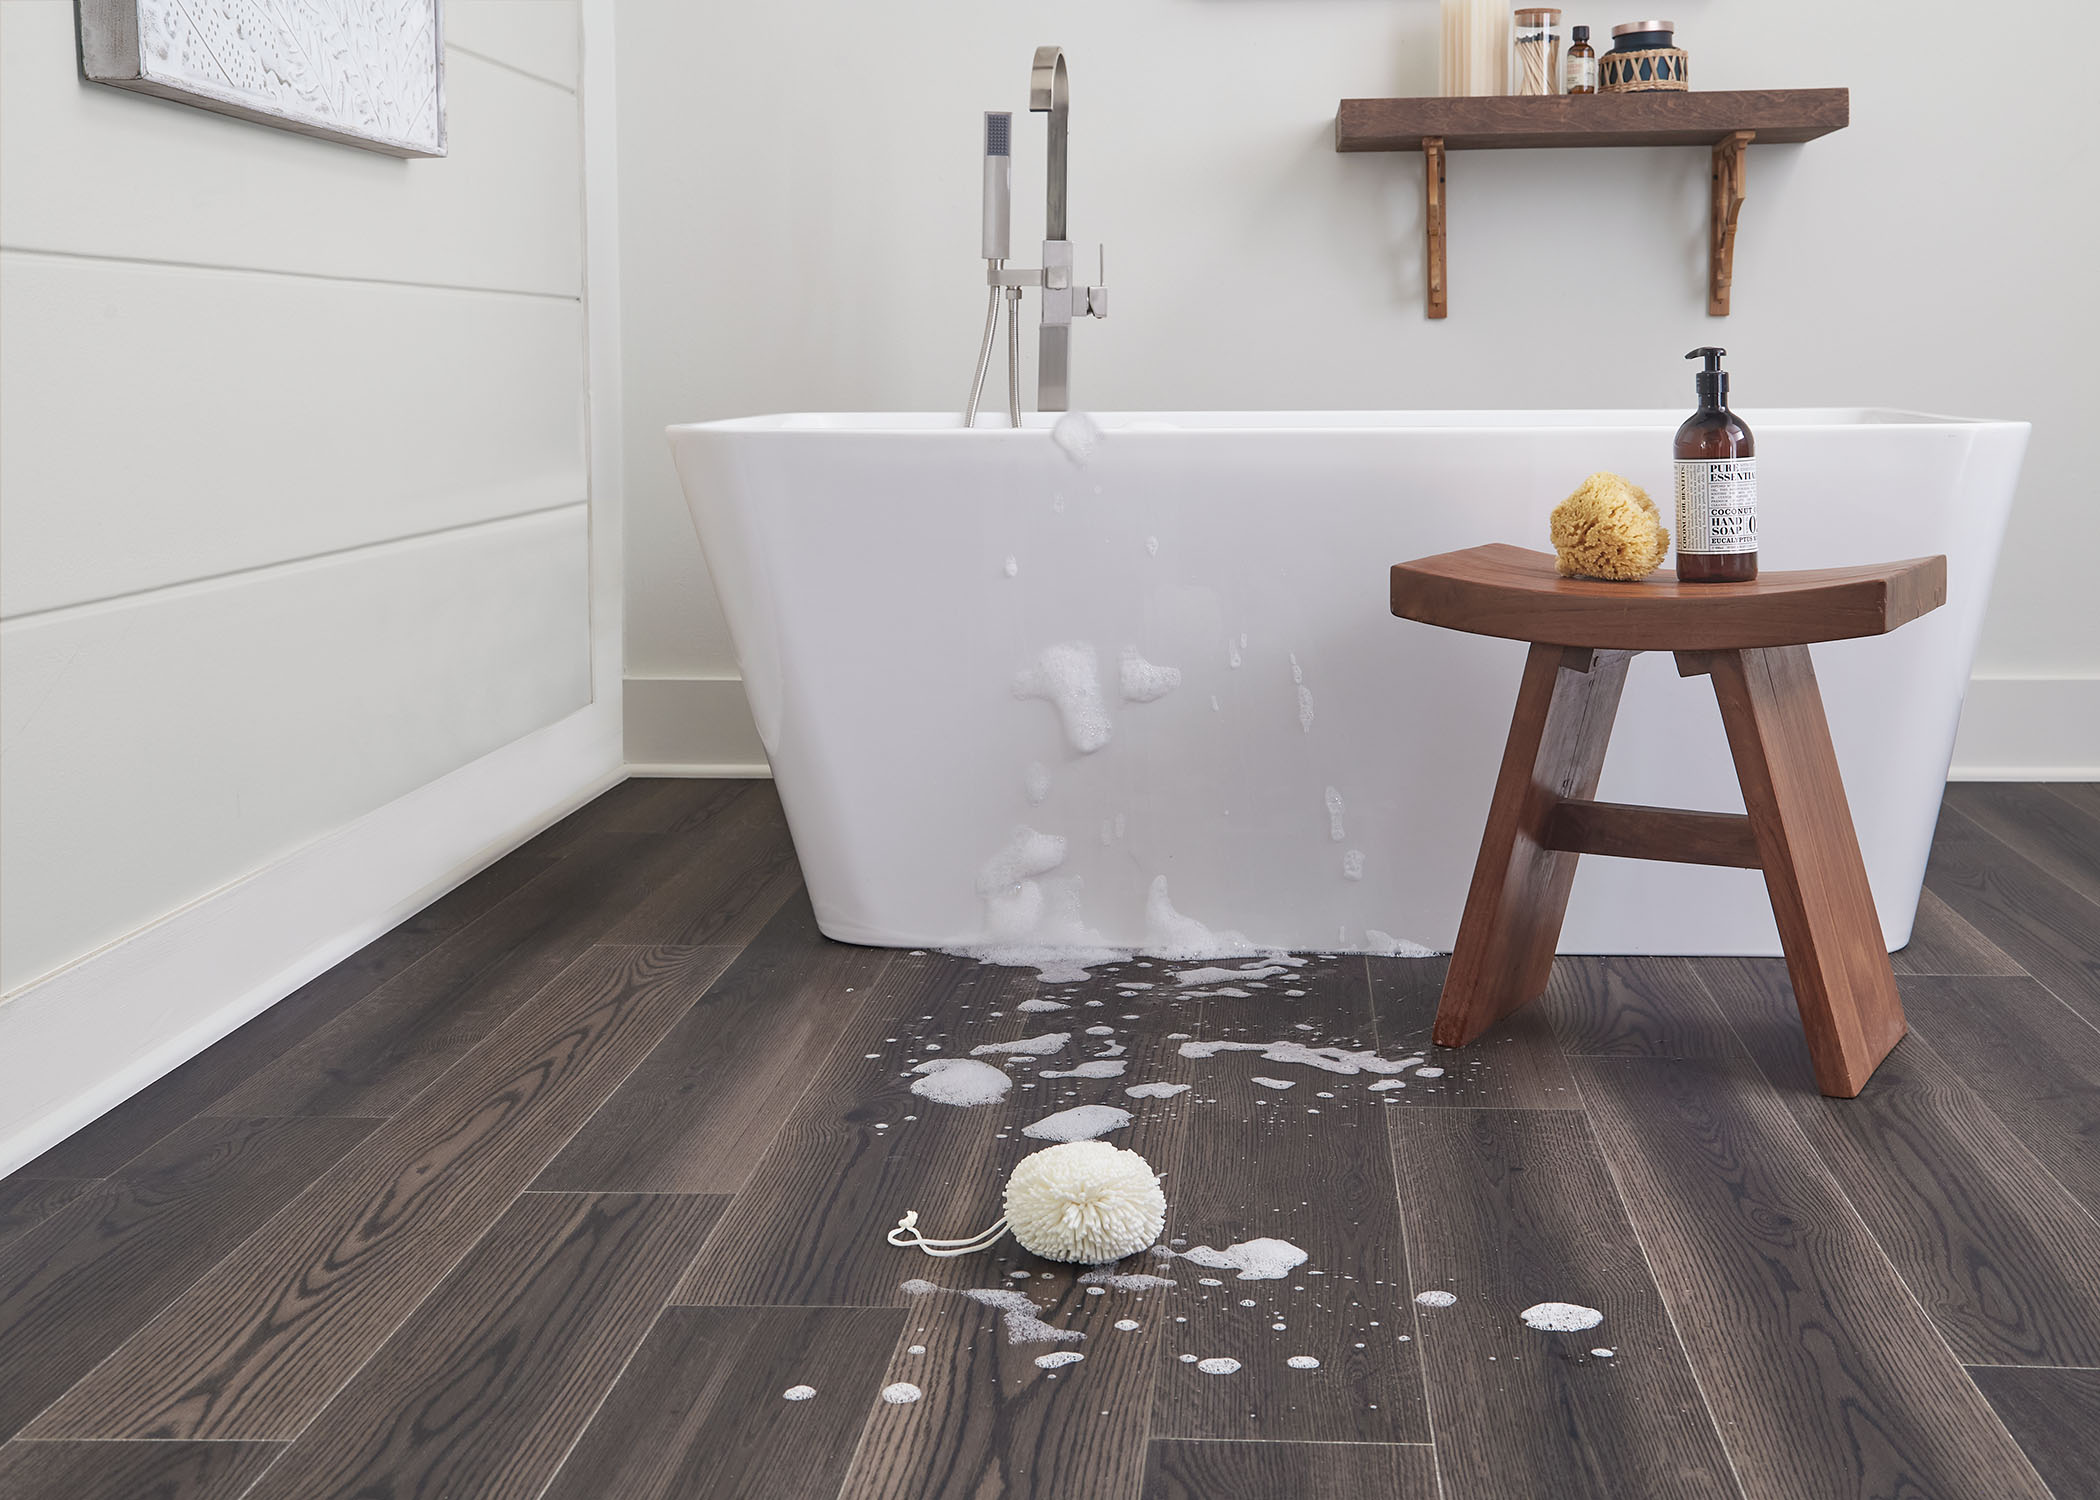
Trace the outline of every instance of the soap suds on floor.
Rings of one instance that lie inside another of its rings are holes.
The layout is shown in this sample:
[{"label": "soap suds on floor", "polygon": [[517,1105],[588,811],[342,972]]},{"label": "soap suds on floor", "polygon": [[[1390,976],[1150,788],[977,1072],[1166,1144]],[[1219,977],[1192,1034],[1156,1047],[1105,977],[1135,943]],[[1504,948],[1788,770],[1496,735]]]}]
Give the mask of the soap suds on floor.
[{"label": "soap suds on floor", "polygon": [[1278,1090],[1285,1090],[1295,1086],[1295,1081],[1275,1079],[1261,1076],[1253,1076],[1250,1081],[1255,1084]]},{"label": "soap suds on floor", "polygon": [[1080,1330],[1054,1327],[1042,1321],[1038,1315],[1041,1310],[1022,1292],[1002,1288],[962,1290],[962,1295],[983,1305],[995,1308],[1001,1312],[1006,1336],[1010,1344],[1049,1342],[1076,1342],[1086,1337]]},{"label": "soap suds on floor", "polygon": [[1079,1281],[1084,1285],[1105,1287],[1120,1291],[1142,1291],[1158,1289],[1173,1289],[1179,1284],[1170,1278],[1144,1273],[1118,1273],[1106,1268],[1098,1268],[1081,1275]]},{"label": "soap suds on floor", "polygon": [[1238,1270],[1238,1280],[1282,1279],[1309,1258],[1306,1251],[1283,1239],[1266,1237],[1233,1244],[1221,1251],[1206,1245],[1198,1245],[1185,1251],[1175,1252],[1163,1246],[1154,1246],[1154,1256],[1176,1256],[1210,1268]]},{"label": "soap suds on floor", "polygon": [[1288,969],[1281,964],[1249,965],[1242,968],[1207,967],[1178,971],[1174,976],[1176,983],[1184,987],[1210,984],[1226,981],[1247,981],[1288,973]]},{"label": "soap suds on floor", "polygon": [[1385,1078],[1369,1085],[1369,1090],[1374,1092],[1405,1088],[1406,1084],[1404,1080],[1391,1078]]},{"label": "soap suds on floor", "polygon": [[793,1402],[805,1401],[814,1397],[817,1393],[814,1387],[804,1384],[799,1384],[790,1387],[782,1392],[782,1399]]},{"label": "soap suds on floor", "polygon": [[1039,1057],[1054,1054],[1063,1048],[1070,1038],[1070,1032],[1059,1032],[1006,1042],[981,1044],[972,1048],[972,1056],[992,1054],[1022,1054]]},{"label": "soap suds on floor", "polygon": [[1083,1361],[1084,1355],[1076,1351],[1058,1351],[1037,1356],[1034,1362],[1039,1369],[1057,1369]]},{"label": "soap suds on floor", "polygon": [[937,1058],[920,1063],[910,1071],[921,1075],[910,1086],[910,1093],[937,1103],[960,1107],[969,1107],[992,1103],[1004,1097],[1013,1082],[1003,1070],[988,1064],[960,1058]]},{"label": "soap suds on floor", "polygon": [[1023,1128],[1021,1133],[1029,1138],[1065,1142],[1095,1139],[1128,1125],[1133,1118],[1130,1112],[1111,1106],[1091,1104],[1079,1106],[1050,1115]]},{"label": "soap suds on floor", "polygon": [[1120,655],[1119,682],[1121,695],[1126,701],[1146,703],[1155,701],[1182,685],[1182,674],[1179,668],[1156,665],[1147,661],[1134,646],[1125,646]]},{"label": "soap suds on floor", "polygon": [[1418,1293],[1414,1300],[1418,1305],[1434,1308],[1445,1308],[1455,1305],[1458,1299],[1455,1294],[1448,1291],[1434,1289]]},{"label": "soap suds on floor", "polygon": [[1417,1069],[1417,1076],[1426,1079],[1434,1079],[1444,1076],[1445,1069],[1438,1067],[1424,1066]]},{"label": "soap suds on floor", "polygon": [[1113,1326],[1119,1331],[1138,1331],[1142,1326],[1137,1320],[1125,1318],[1117,1321]]},{"label": "soap suds on floor", "polygon": [[1293,1039],[1267,1043],[1217,1042],[1185,1042],[1178,1049],[1181,1056],[1192,1059],[1206,1059],[1223,1052],[1253,1052],[1261,1054],[1263,1061],[1311,1066],[1328,1072],[1345,1075],[1367,1072],[1390,1075],[1405,1071],[1408,1063],[1385,1060],[1371,1050],[1353,1051],[1336,1046],[1310,1047]]},{"label": "soap suds on floor", "polygon": [[1083,1062],[1070,1069],[1058,1070],[1046,1070],[1037,1075],[1043,1078],[1071,1078],[1100,1079],[1121,1076],[1127,1065],[1127,1059],[1108,1061],[1091,1061]]},{"label": "soap suds on floor", "polygon": [[1303,1355],[1289,1357],[1286,1361],[1287,1366],[1294,1369],[1307,1370],[1320,1368],[1320,1361],[1315,1357]]},{"label": "soap suds on floor", "polygon": [[1598,1326],[1603,1320],[1603,1314],[1597,1309],[1561,1302],[1545,1302],[1526,1308],[1520,1315],[1526,1326],[1540,1331],[1569,1332],[1582,1331]]},{"label": "soap suds on floor", "polygon": [[1015,1010],[1031,1013],[1048,1013],[1069,1008],[1068,1003],[1047,999],[1034,998],[1017,1003]]},{"label": "soap suds on floor", "polygon": [[1611,1358],[1615,1356],[1615,1350],[1608,1348],[1594,1348],[1589,1351],[1591,1356],[1599,1358]]},{"label": "soap suds on floor", "polygon": [[1151,1098],[1169,1098],[1188,1090],[1192,1085],[1183,1083],[1154,1082],[1129,1086],[1124,1091],[1127,1097],[1144,1099]]},{"label": "soap suds on floor", "polygon": [[1035,663],[1017,674],[1011,688],[1014,698],[1046,700],[1056,708],[1068,745],[1079,754],[1092,754],[1107,744],[1112,734],[1112,722],[1102,692],[1094,646],[1085,642],[1063,642],[1043,649]]},{"label": "soap suds on floor", "polygon": [[932,1295],[942,1290],[938,1285],[922,1278],[913,1278],[900,1283],[899,1289],[907,1295],[916,1297]]},{"label": "soap suds on floor", "polygon": [[1214,1357],[1196,1361],[1196,1368],[1204,1374],[1221,1375],[1234,1373],[1241,1369],[1241,1364],[1238,1360],[1227,1357]]},{"label": "soap suds on floor", "polygon": [[923,1394],[919,1387],[907,1382],[899,1382],[886,1386],[881,1393],[881,1398],[886,1403],[895,1405],[910,1404],[919,1401]]},{"label": "soap suds on floor", "polygon": [[1346,836],[1344,826],[1344,805],[1342,796],[1336,788],[1330,785],[1325,788],[1325,802],[1329,817],[1330,839],[1335,842],[1343,842]]}]

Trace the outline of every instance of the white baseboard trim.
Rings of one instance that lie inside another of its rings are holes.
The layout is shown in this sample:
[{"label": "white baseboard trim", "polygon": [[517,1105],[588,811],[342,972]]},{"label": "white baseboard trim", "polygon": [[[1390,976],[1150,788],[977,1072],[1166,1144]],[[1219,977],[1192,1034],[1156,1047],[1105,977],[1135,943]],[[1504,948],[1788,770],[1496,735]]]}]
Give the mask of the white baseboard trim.
[{"label": "white baseboard trim", "polygon": [[770,776],[766,753],[755,727],[740,677],[627,676],[624,681],[625,740],[629,774],[640,776]]},{"label": "white baseboard trim", "polygon": [[432,782],[7,997],[0,1005],[0,1176],[11,1172],[250,1019],[624,777],[618,707],[598,703]]},{"label": "white baseboard trim", "polygon": [[1975,677],[1969,682],[1949,776],[1951,780],[2000,781],[2100,780],[2100,677]]}]

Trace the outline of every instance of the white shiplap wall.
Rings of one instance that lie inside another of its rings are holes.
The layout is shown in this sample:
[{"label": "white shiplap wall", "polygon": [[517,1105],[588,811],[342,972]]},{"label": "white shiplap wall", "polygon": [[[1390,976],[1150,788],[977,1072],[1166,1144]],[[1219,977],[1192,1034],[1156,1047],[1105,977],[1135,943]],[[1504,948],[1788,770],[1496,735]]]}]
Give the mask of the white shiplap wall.
[{"label": "white shiplap wall", "polygon": [[[0,34],[0,1153],[104,1104],[260,1006],[407,904],[449,883],[619,772],[617,462],[593,461],[593,429],[614,418],[617,362],[608,0],[449,0],[449,157],[403,161],[79,81],[71,0],[4,0]],[[191,927],[223,939],[236,911],[267,912],[268,930],[231,945],[217,980],[184,987]],[[420,843],[412,859],[386,831],[413,806]],[[91,1047],[67,1031],[100,1015],[123,1023]],[[595,27],[608,60],[586,81],[584,35]],[[37,1045],[8,1047],[12,1025]]]}]

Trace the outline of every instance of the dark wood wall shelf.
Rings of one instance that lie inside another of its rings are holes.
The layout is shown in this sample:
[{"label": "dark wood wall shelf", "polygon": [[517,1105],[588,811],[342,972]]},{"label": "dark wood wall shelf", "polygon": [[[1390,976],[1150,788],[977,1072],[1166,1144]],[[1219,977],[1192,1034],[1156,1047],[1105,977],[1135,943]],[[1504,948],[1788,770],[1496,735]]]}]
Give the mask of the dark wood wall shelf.
[{"label": "dark wood wall shelf", "polygon": [[1709,314],[1725,317],[1729,310],[1735,229],[1744,196],[1744,168],[1749,144],[1800,143],[1849,125],[1849,89],[1828,88],[1713,92],[1662,92],[1537,97],[1444,97],[1341,100],[1336,119],[1337,152],[1420,151],[1425,155],[1428,317],[1442,318],[1448,310],[1445,243],[1445,154],[1452,150],[1701,145],[1713,152],[1709,257]]}]

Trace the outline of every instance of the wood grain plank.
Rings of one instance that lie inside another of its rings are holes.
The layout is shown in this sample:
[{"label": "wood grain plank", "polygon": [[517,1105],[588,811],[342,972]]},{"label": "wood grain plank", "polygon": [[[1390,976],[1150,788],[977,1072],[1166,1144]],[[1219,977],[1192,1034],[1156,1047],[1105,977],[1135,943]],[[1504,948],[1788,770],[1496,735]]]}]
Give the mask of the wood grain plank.
[{"label": "wood grain plank", "polygon": [[522,846],[519,853],[559,855],[592,833],[643,833],[696,832],[747,789],[749,779],[695,777],[691,778],[628,778],[546,829]]},{"label": "wood grain plank", "polygon": [[[923,1390],[922,1400],[903,1406],[868,1398],[861,1443],[839,1492],[840,1500],[969,1500],[996,1495],[1005,1500],[1060,1500],[1080,1496],[1122,1497],[1136,1494],[1145,1462],[1146,1423],[1171,1309],[1185,1304],[1186,1293],[1109,1293],[1092,1298],[1067,1266],[1047,1270],[1025,1287],[1047,1323],[1083,1332],[1083,1341],[1062,1344],[1009,1342],[998,1310],[949,1294],[917,1299],[881,1382],[909,1382]],[[1080,1352],[1083,1361],[1045,1371],[1034,1360],[1050,1352]],[[1126,1319],[1140,1323],[1136,1330],[1117,1330],[1113,1323]]]},{"label": "wood grain plank", "polygon": [[1749,1500],[1945,1495],[2041,1500],[2045,1491],[1848,1205],[1783,1105],[1749,1062],[1581,1058],[1574,1062],[1595,1127]]},{"label": "wood grain plank", "polygon": [[[908,1314],[893,1308],[671,1308],[665,1310],[542,1499],[551,1500],[834,1500]],[[816,1397],[791,1403],[780,1393],[800,1383],[816,1386]]]},{"label": "wood grain plank", "polygon": [[2051,877],[2090,901],[2100,902],[2100,813],[2087,810],[2074,799],[2055,794],[2047,785],[1992,782],[1949,783],[1943,801]]},{"label": "wood grain plank", "polygon": [[1700,978],[1703,962],[1680,957],[1616,957],[1562,956],[1555,959],[1553,975],[1539,1006],[1551,1022],[1564,1055],[1631,1056],[1663,1058],[1723,1058],[1741,1055],[1742,1046]]},{"label": "wood grain plank", "polygon": [[1949,805],[1942,808],[1926,878],[1927,887],[2020,965],[2096,1026],[2100,1026],[2100,906],[2048,875]]},{"label": "wood grain plank", "polygon": [[1452,149],[1473,149],[1663,145],[1707,145],[1735,130],[1754,130],[1764,142],[1802,142],[1844,127],[1849,121],[1849,90],[1822,89],[1618,93],[1581,96],[1438,97],[1342,100],[1336,117],[1337,152],[1417,150],[1424,136],[1444,138]]},{"label": "wood grain plank", "polygon": [[[706,825],[707,857],[686,860],[662,879],[605,935],[604,942],[632,944],[742,944],[748,942],[801,885],[800,872],[778,795],[771,781],[754,781]],[[663,837],[678,840],[675,831]]]},{"label": "wood grain plank", "polygon": [[331,1022],[344,1011],[405,970],[548,867],[548,858],[514,853],[476,875],[339,964],[320,975],[55,1146],[23,1169],[40,1175],[101,1177],[109,1174]]},{"label": "wood grain plank", "polygon": [[820,935],[806,895],[796,894],[555,1160],[536,1183],[540,1189],[733,1193],[740,1188],[892,959],[889,951],[836,944]]},{"label": "wood grain plank", "polygon": [[1439,1500],[1433,1451],[1422,1445],[1329,1444],[1163,1439],[1150,1444],[1141,1500],[1215,1500],[1226,1495],[1236,1500]]},{"label": "wood grain plank", "polygon": [[272,1065],[210,1106],[211,1113],[334,1114],[391,1115],[456,1064],[463,1055],[616,925],[653,887],[686,866],[720,861],[746,830],[711,827],[699,836],[592,834],[583,838],[554,866],[409,970],[378,990]]},{"label": "wood grain plank", "polygon": [[1896,975],[1996,975],[2024,973],[2020,966],[1928,888],[1921,893],[1910,942],[1890,958]]},{"label": "wood grain plank", "polygon": [[2049,793],[2094,816],[2100,817],[2100,782],[2087,781],[2083,782],[2050,782],[2041,784]]},{"label": "wood grain plank", "polygon": [[[1430,1110],[1388,1114],[1395,1156],[1401,1167],[1410,1256],[1417,1286],[1456,1291],[1455,1307],[1421,1310],[1416,1319],[1446,1500],[1501,1500],[1505,1497],[1739,1497],[1740,1489],[1677,1335],[1584,1115],[1569,1110]],[[1531,1331],[1518,1318],[1523,1309],[1550,1300],[1598,1308],[1605,1321],[1592,1331],[1565,1334]],[[1616,1350],[1609,1359],[1590,1356],[1593,1346]]]},{"label": "wood grain plank", "polygon": [[19,1173],[0,1181],[0,1247],[45,1220],[61,1208],[90,1191],[97,1185],[98,1179],[87,1178],[53,1179],[28,1177]]},{"label": "wood grain plank", "polygon": [[2093,1439],[2100,1430],[2100,1370],[2052,1370],[1973,1367],[1968,1371],[2058,1500],[2100,1495],[2100,1444]]},{"label": "wood grain plank", "polygon": [[34,1437],[295,1438],[717,975],[732,955],[723,949],[596,949],[495,1030],[446,1083],[377,1129],[281,1214],[178,1299],[39,1421]]},{"label": "wood grain plank", "polygon": [[248,1500],[299,1500],[318,1495],[536,1496],[547,1483],[659,1313],[665,1296],[698,1247],[726,1200],[695,1196],[526,1194],[508,1209],[471,1253],[299,1438],[252,1492]]},{"label": "wood grain plank", "polygon": [[1794,1030],[1793,1005],[1783,966],[1771,960],[1703,960],[1700,971],[1726,1007],[1766,1076],[1958,1358],[1971,1364],[2100,1365],[2100,1225],[2052,1178],[1925,1036],[1915,1033],[1897,1048],[1857,1101],[1821,1099]]},{"label": "wood grain plank", "polygon": [[0,1494],[11,1500],[237,1500],[281,1452],[281,1444],[208,1442],[12,1442],[0,1446]]},{"label": "wood grain plank", "polygon": [[0,1436],[14,1434],[372,1131],[373,1120],[211,1120],[182,1126],[116,1175],[0,1249]]},{"label": "wood grain plank", "polygon": [[[1344,1442],[1425,1442],[1429,1436],[1426,1401],[1413,1333],[1408,1253],[1386,1125],[1385,1091],[1371,1092],[1376,1074],[1341,1075],[1239,1053],[1224,1053],[1196,1064],[1200,1107],[1167,1174],[1171,1195],[1168,1232],[1175,1243],[1221,1247],[1261,1237],[1281,1237],[1309,1252],[1308,1263],[1281,1280],[1242,1281],[1235,1274],[1170,1263],[1184,1282],[1182,1315],[1167,1342],[1153,1415],[1154,1436]],[[1295,1000],[1270,992],[1204,999],[1202,1041],[1293,1041],[1358,1050],[1375,1042],[1367,973],[1356,959],[1316,959],[1274,984],[1307,992]],[[1224,1378],[1201,1373],[1183,1354],[1240,1359],[1242,1370]],[[1299,1354],[1322,1360],[1317,1371],[1291,1370],[1284,1361]],[[1252,1081],[1261,1075],[1291,1082],[1282,1092]],[[1188,1286],[1203,1274],[1223,1282],[1218,1287]]]},{"label": "wood grain plank", "polygon": [[1438,1080],[1407,1079],[1407,1088],[1383,1092],[1380,1097],[1395,1106],[1579,1109],[1580,1096],[1550,1020],[1538,1005],[1525,1006],[1462,1049],[1433,1048],[1431,1038],[1448,957],[1411,959],[1370,958],[1366,961],[1372,989],[1376,1038],[1387,1054],[1421,1053],[1446,1071]]},{"label": "wood grain plank", "polygon": [[2100,1218],[2100,1032],[2064,1006],[2056,995],[2035,980],[2022,977],[1976,978],[1921,977],[1903,980],[1906,1004],[1913,1007],[1926,1038],[2010,1131],[2087,1210]]}]

